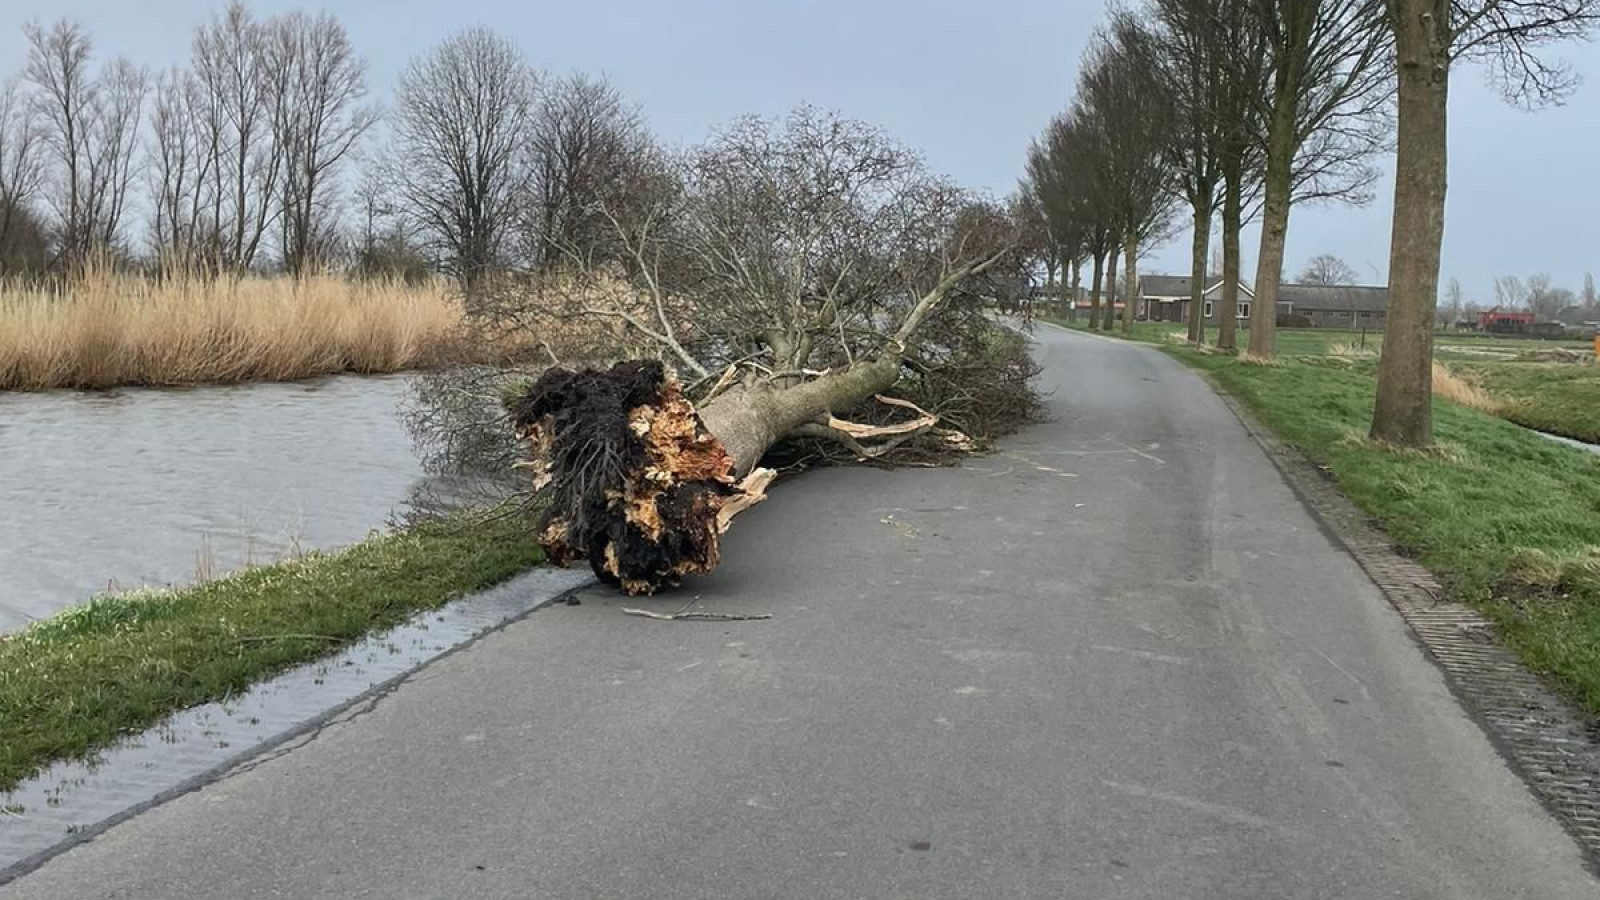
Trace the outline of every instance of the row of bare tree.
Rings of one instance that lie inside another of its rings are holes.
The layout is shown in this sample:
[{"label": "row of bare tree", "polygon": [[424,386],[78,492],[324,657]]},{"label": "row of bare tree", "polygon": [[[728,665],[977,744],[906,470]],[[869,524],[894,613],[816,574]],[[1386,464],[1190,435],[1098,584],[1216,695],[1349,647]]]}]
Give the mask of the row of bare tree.
[{"label": "row of bare tree", "polygon": [[122,58],[96,63],[90,34],[71,20],[24,27],[29,49],[24,71],[0,93],[0,184],[0,246],[17,239],[10,229],[28,227],[43,234],[42,248],[51,260],[73,266],[96,254],[127,252],[136,209],[146,213],[149,247],[162,264],[244,271],[255,264],[265,243],[273,241],[283,267],[296,274],[316,262],[331,236],[327,224],[341,166],[376,118],[376,108],[365,104],[365,67],[340,24],[329,15],[286,14],[259,21],[237,3],[195,32],[189,66],[154,75]]},{"label": "row of bare tree", "polygon": [[343,27],[331,14],[290,13],[261,18],[236,1],[195,30],[188,61],[155,75],[121,58],[97,61],[90,33],[70,20],[24,29],[29,51],[23,71],[0,86],[0,272],[73,267],[90,258],[141,256],[159,269],[237,274],[269,267],[296,274],[348,260],[363,268],[439,267],[472,286],[496,266],[531,264],[540,268],[575,248],[601,253],[611,227],[597,218],[602,205],[620,215],[656,184],[660,156],[637,114],[608,83],[580,76],[546,78],[507,39],[480,27],[452,36],[406,68],[387,116],[370,99],[366,65]]},{"label": "row of bare tree", "polygon": [[1400,444],[1425,445],[1431,441],[1431,362],[1446,179],[1447,95],[1451,67],[1459,60],[1485,60],[1509,99],[1530,105],[1558,101],[1575,83],[1569,71],[1537,54],[1544,43],[1583,35],[1600,17],[1600,0],[1149,0],[1137,8],[1115,8],[1083,60],[1076,98],[1032,144],[1016,207],[1047,280],[1060,268],[1066,293],[1076,300],[1081,263],[1092,263],[1090,326],[1111,328],[1117,254],[1124,258],[1124,328],[1137,316],[1137,260],[1149,243],[1169,237],[1184,207],[1194,232],[1189,339],[1205,341],[1202,294],[1214,219],[1220,210],[1224,263],[1217,346],[1236,348],[1240,232],[1245,222],[1260,216],[1261,238],[1254,283],[1258,314],[1250,317],[1249,353],[1268,358],[1276,352],[1276,305],[1292,208],[1309,199],[1366,202],[1375,176],[1370,159],[1393,142],[1398,154],[1390,270],[1390,302],[1372,434]]}]

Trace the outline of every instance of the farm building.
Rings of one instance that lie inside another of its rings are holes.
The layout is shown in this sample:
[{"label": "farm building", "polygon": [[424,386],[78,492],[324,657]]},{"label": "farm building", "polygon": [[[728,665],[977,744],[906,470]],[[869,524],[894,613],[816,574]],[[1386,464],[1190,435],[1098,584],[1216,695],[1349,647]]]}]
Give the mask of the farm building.
[{"label": "farm building", "polygon": [[[1304,324],[1321,327],[1382,328],[1386,315],[1387,291],[1385,287],[1365,286],[1298,284],[1285,283],[1280,286],[1277,308],[1279,318],[1296,317]],[[1146,317],[1154,321],[1187,321],[1190,301],[1191,278],[1184,276],[1153,275],[1140,278],[1140,297]],[[1218,279],[1203,292],[1204,314],[1208,322],[1215,324],[1217,311],[1221,304],[1222,282]],[[1255,295],[1249,286],[1240,283],[1238,316],[1241,321],[1248,321],[1254,312]]]},{"label": "farm building", "polygon": [[1279,293],[1280,314],[1302,320],[1315,327],[1360,328],[1382,329],[1386,320],[1388,289],[1384,286],[1299,284],[1282,284]]},{"label": "farm building", "polygon": [[1530,311],[1522,311],[1504,310],[1497,307],[1479,314],[1477,324],[1479,330],[1493,333],[1518,334],[1527,332],[1536,322],[1536,315]]}]

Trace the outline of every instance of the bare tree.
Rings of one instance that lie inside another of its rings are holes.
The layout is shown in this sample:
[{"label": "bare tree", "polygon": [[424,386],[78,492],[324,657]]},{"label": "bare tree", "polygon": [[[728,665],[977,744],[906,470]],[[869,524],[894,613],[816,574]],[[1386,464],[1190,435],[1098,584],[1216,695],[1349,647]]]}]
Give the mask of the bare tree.
[{"label": "bare tree", "polygon": [[23,93],[17,78],[0,83],[0,276],[8,274],[21,265],[28,254],[22,252],[27,239],[38,230],[31,211],[31,204],[41,185],[43,173],[41,137],[34,106]]},{"label": "bare tree", "polygon": [[149,83],[146,71],[119,57],[103,69],[93,99],[90,138],[86,145],[86,155],[89,192],[87,196],[91,246],[105,248],[117,247],[121,234],[120,230],[127,208],[130,188],[138,171],[140,126]]},{"label": "bare tree", "polygon": [[147,149],[150,198],[152,203],[149,237],[159,265],[167,272],[191,273],[211,265],[215,239],[214,222],[209,215],[216,184],[216,156],[208,142],[213,133],[206,118],[211,106],[202,86],[190,72],[172,68],[157,81],[149,117],[150,127]]},{"label": "bare tree", "polygon": [[92,43],[86,31],[76,23],[64,19],[47,29],[32,24],[24,27],[30,45],[25,75],[39,91],[53,185],[50,201],[56,214],[60,255],[69,264],[81,264],[90,253],[111,248],[117,242],[135,166],[139,124],[147,83],[144,72],[123,59],[112,60],[97,73],[91,69]]},{"label": "bare tree", "polygon": [[[1037,220],[1037,227],[1043,232],[1045,245],[1062,269],[1063,310],[1074,315],[1081,282],[1081,264],[1089,238],[1082,177],[1071,170],[1071,124],[1065,117],[1054,118],[1041,137],[1030,144],[1021,191],[1027,201],[1028,221]],[[1094,309],[1098,312],[1098,292],[1094,298]],[[1099,277],[1095,274],[1097,292]]]},{"label": "bare tree", "polygon": [[275,18],[268,24],[266,61],[276,83],[272,99],[272,132],[275,146],[283,161],[283,179],[279,194],[280,249],[283,266],[297,277],[318,263],[318,253],[336,233],[329,226],[338,169],[378,116],[375,108],[362,104],[366,94],[366,64],[356,53],[343,26],[329,13],[313,16],[297,12]]},{"label": "bare tree", "polygon": [[1166,153],[1173,127],[1174,109],[1154,62],[1161,53],[1154,35],[1130,13],[1116,13],[1106,34],[1084,60],[1075,115],[1104,141],[1105,151],[1099,170],[1089,174],[1098,182],[1121,242],[1124,265],[1123,331],[1128,333],[1138,313],[1137,260],[1146,241],[1162,235],[1169,226],[1174,197],[1173,174]]},{"label": "bare tree", "polygon": [[1556,287],[1551,276],[1547,273],[1536,273],[1527,280],[1524,301],[1527,308],[1540,321],[1554,321],[1561,311],[1576,302],[1576,295],[1569,289]]},{"label": "bare tree", "polygon": [[1329,254],[1322,254],[1312,258],[1298,276],[1298,282],[1306,284],[1331,285],[1346,285],[1355,284],[1359,277],[1355,270],[1341,259]]},{"label": "bare tree", "polygon": [[476,296],[480,282],[503,261],[503,246],[518,203],[526,188],[527,173],[523,152],[531,137],[530,121],[536,77],[511,41],[485,28],[472,28],[450,37],[423,57],[412,62],[400,78],[394,124],[396,149],[391,171],[406,211],[438,254],[446,271],[459,278],[470,300]]},{"label": "bare tree", "polygon": [[[1260,189],[1263,163],[1263,113],[1261,99],[1268,91],[1268,34],[1254,4],[1259,0],[1218,0],[1201,11],[1196,27],[1206,29],[1205,41],[1221,50],[1215,61],[1222,70],[1215,100],[1215,125],[1222,185],[1222,286],[1219,306],[1217,347],[1230,350],[1237,347],[1239,292],[1242,268],[1241,235],[1248,205]],[[1203,320],[1203,305],[1192,291],[1191,316]],[[1192,318],[1191,333],[1198,333],[1200,325]]]},{"label": "bare tree", "polygon": [[1360,161],[1380,146],[1384,129],[1381,114],[1391,79],[1387,63],[1391,36],[1382,25],[1383,0],[1262,0],[1257,4],[1270,53],[1271,88],[1265,99],[1265,166],[1262,234],[1255,285],[1256,314],[1251,321],[1250,351],[1258,357],[1275,354],[1276,306],[1296,181],[1324,183],[1311,189],[1340,194],[1371,181],[1372,174]]},{"label": "bare tree", "polygon": [[1458,279],[1451,278],[1447,287],[1445,308],[1446,312],[1446,324],[1453,325],[1461,320],[1465,313],[1466,305],[1463,289]]},{"label": "bare tree", "polygon": [[1518,276],[1504,276],[1495,278],[1493,286],[1497,305],[1503,309],[1514,309],[1522,307],[1526,303],[1527,290]]},{"label": "bare tree", "polygon": [[1172,102],[1172,124],[1165,150],[1167,162],[1173,170],[1178,191],[1190,207],[1192,232],[1190,304],[1188,322],[1188,340],[1197,344],[1205,342],[1203,300],[1214,220],[1222,197],[1224,147],[1230,125],[1225,116],[1238,47],[1230,44],[1225,29],[1220,27],[1216,0],[1156,0],[1153,6],[1161,31],[1160,51],[1155,60],[1164,91]]},{"label": "bare tree", "polygon": [[1091,262],[1090,306],[1089,328],[1111,328],[1115,308],[1114,291],[1115,256],[1120,242],[1116,223],[1120,213],[1102,175],[1110,166],[1110,144],[1097,122],[1084,116],[1075,108],[1067,113],[1055,117],[1047,130],[1044,143],[1056,172],[1056,192],[1059,215],[1077,229],[1081,254],[1086,254]]},{"label": "bare tree", "polygon": [[1433,319],[1443,235],[1447,166],[1447,95],[1452,64],[1461,59],[1484,59],[1508,98],[1529,104],[1556,102],[1575,84],[1568,68],[1538,56],[1541,45],[1585,35],[1600,17],[1600,3],[1595,0],[1387,0],[1387,23],[1394,36],[1399,75],[1399,132],[1390,273],[1390,295],[1371,436],[1400,445],[1425,446],[1432,442],[1431,366]]},{"label": "bare tree", "polygon": [[[1031,288],[1040,268],[1044,270],[1043,296],[1048,300],[1057,294],[1057,273],[1061,266],[1061,253],[1053,237],[1046,213],[1037,195],[1032,192],[1025,181],[1016,192],[1006,199],[1007,214],[1017,223],[1017,251],[1026,262],[1026,285]],[[1010,298],[1002,298],[1007,308],[1011,307]]]},{"label": "bare tree", "polygon": [[1600,319],[1600,292],[1597,292],[1594,278],[1592,273],[1585,273],[1584,282],[1581,294],[1581,308],[1583,317],[1588,320]]},{"label": "bare tree", "polygon": [[198,87],[193,113],[209,182],[204,192],[208,207],[206,218],[213,238],[208,252],[214,265],[240,275],[254,264],[263,240],[280,210],[276,200],[283,173],[283,159],[276,142],[273,115],[287,72],[276,68],[268,53],[267,26],[254,19],[244,3],[234,0],[220,16],[196,29],[192,44],[192,64]]},{"label": "bare tree", "polygon": [[[612,227],[633,265],[619,281],[614,265],[572,266],[540,283],[520,309],[527,328],[546,335],[562,328],[599,331],[585,359],[653,359],[682,374],[682,385],[663,383],[661,367],[628,362],[606,375],[558,370],[546,373],[513,408],[536,453],[535,475],[550,497],[541,538],[554,559],[588,558],[600,574],[638,592],[715,565],[720,524],[729,504],[746,503],[762,482],[749,480],[768,450],[779,442],[840,452],[845,459],[878,459],[919,446],[952,449],[965,439],[942,427],[984,435],[984,417],[1030,408],[1018,338],[987,319],[985,274],[1008,262],[1011,226],[1002,210],[928,174],[915,156],[867,125],[801,108],[780,125],[754,119],[738,121],[680,160],[681,191],[652,207],[640,227]],[[872,399],[894,391],[928,413]],[[875,407],[894,421],[876,425],[861,419]],[[571,361],[578,349],[555,348]]]},{"label": "bare tree", "polygon": [[574,257],[618,256],[615,225],[634,217],[650,201],[639,196],[654,189],[652,168],[656,163],[654,146],[637,111],[626,104],[617,89],[605,80],[577,74],[545,83],[535,108],[527,150],[530,194],[524,216],[532,263],[543,270]]}]

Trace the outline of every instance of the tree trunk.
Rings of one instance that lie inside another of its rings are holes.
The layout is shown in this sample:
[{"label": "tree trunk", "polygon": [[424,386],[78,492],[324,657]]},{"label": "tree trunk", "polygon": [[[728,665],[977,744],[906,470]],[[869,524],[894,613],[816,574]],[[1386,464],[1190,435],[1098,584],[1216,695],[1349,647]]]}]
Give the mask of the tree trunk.
[{"label": "tree trunk", "polygon": [[1242,174],[1232,171],[1225,176],[1223,220],[1223,262],[1221,308],[1216,311],[1219,321],[1217,348],[1233,351],[1237,346],[1237,324],[1238,284],[1241,265],[1240,254],[1240,233],[1242,229]]},{"label": "tree trunk", "polygon": [[1077,318],[1077,301],[1080,289],[1081,277],[1081,259],[1074,259],[1071,263],[1071,278],[1070,291],[1068,299],[1069,319],[1075,322]]},{"label": "tree trunk", "polygon": [[1262,228],[1250,329],[1249,349],[1252,355],[1269,358],[1275,355],[1276,307],[1279,285],[1282,279],[1287,232],[1291,206],[1292,170],[1295,153],[1296,104],[1297,93],[1280,88],[1269,127]]},{"label": "tree trunk", "polygon": [[1104,256],[1097,251],[1093,256],[1092,269],[1092,282],[1090,302],[1089,330],[1093,331],[1098,329],[1101,311],[1101,304],[1102,290],[1105,284],[1104,273]]},{"label": "tree trunk", "polygon": [[1124,264],[1125,268],[1124,285],[1125,303],[1122,321],[1122,328],[1124,335],[1131,335],[1133,322],[1137,314],[1138,296],[1137,260],[1138,242],[1136,237],[1129,236],[1124,242]]},{"label": "tree trunk", "polygon": [[1104,331],[1109,332],[1113,329],[1116,313],[1116,306],[1117,292],[1116,287],[1117,279],[1116,275],[1117,253],[1114,241],[1107,253],[1106,276],[1106,289],[1105,296],[1106,308],[1101,324]]},{"label": "tree trunk", "polygon": [[[1046,260],[1047,278],[1044,295],[1046,304],[1051,302],[1050,298],[1057,292],[1055,290],[1057,281],[1056,276],[1056,263],[1054,259]],[[1057,299],[1057,307],[1059,311],[1059,299]]]},{"label": "tree trunk", "polygon": [[780,439],[801,426],[837,409],[845,409],[891,389],[899,378],[900,360],[896,357],[885,357],[857,365],[844,371],[785,388],[762,384],[752,387],[738,387],[710,401],[698,411],[707,428],[722,444],[734,461],[734,475],[741,478],[753,470],[767,451]]},{"label": "tree trunk", "polygon": [[1432,322],[1436,306],[1447,181],[1447,160],[1450,3],[1446,0],[1393,0],[1390,21],[1395,31],[1398,68],[1398,125],[1395,193],[1389,275],[1389,296],[1371,437],[1404,446],[1423,447],[1432,443],[1431,373],[1433,340]]},{"label": "tree trunk", "polygon": [[1192,247],[1190,305],[1188,319],[1188,341],[1198,346],[1205,342],[1205,320],[1203,314],[1203,296],[1206,289],[1207,262],[1210,246],[1209,242],[1212,220],[1212,211],[1209,199],[1202,198],[1194,207],[1194,235]]}]

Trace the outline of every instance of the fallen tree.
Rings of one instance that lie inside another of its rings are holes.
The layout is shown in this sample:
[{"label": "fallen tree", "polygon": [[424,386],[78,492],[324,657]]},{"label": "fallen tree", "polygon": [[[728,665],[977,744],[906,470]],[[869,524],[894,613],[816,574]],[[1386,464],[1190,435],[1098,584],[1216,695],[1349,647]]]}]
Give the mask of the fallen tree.
[{"label": "fallen tree", "polygon": [[569,264],[558,277],[541,277],[498,292],[485,307],[499,325],[566,336],[545,347],[551,367],[513,393],[506,404],[541,503],[540,539],[553,561],[587,560],[600,576],[632,593],[646,593],[717,566],[720,536],[735,513],[760,500],[773,471],[759,468],[776,447],[793,459],[821,457],[838,463],[948,460],[1032,416],[1038,407],[1027,381],[1034,371],[1018,334],[992,320],[987,307],[1000,286],[1021,281],[1011,247],[1011,223],[1002,210],[926,173],[918,159],[867,126],[801,109],[781,127],[754,119],[741,122],[681,160],[672,195],[646,210],[605,211],[621,261],[601,266],[578,247],[564,247]]}]

